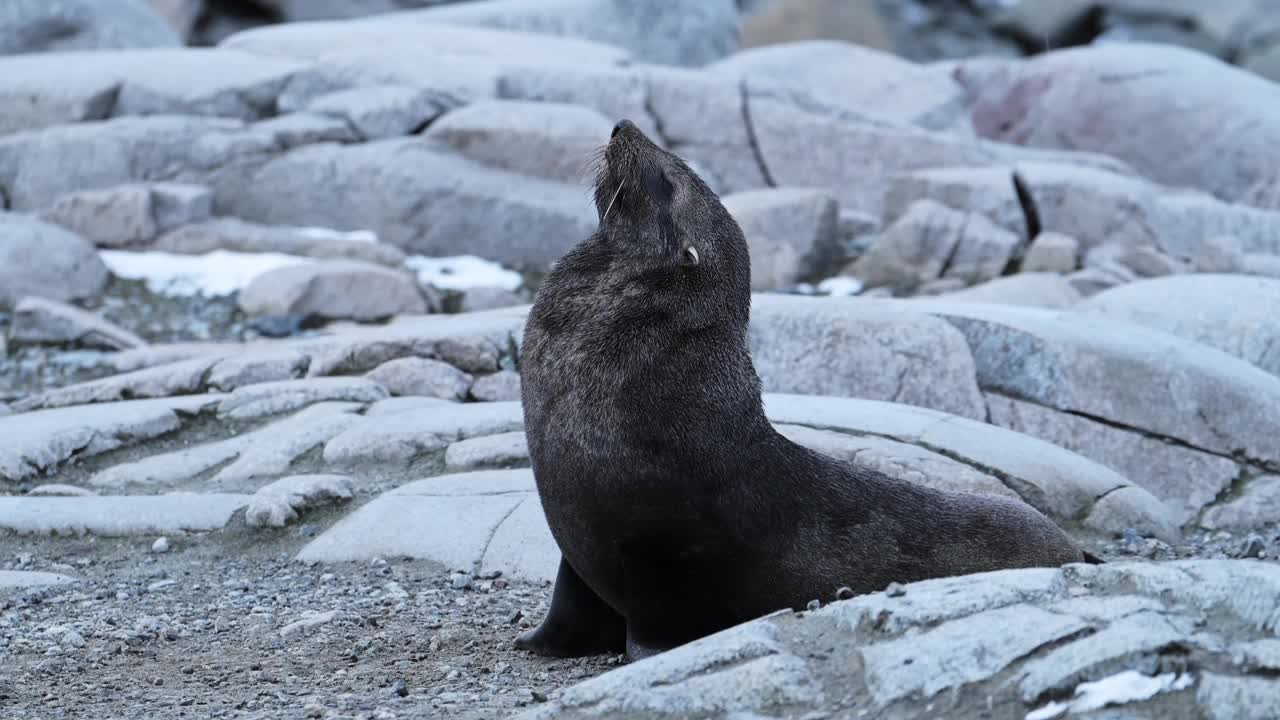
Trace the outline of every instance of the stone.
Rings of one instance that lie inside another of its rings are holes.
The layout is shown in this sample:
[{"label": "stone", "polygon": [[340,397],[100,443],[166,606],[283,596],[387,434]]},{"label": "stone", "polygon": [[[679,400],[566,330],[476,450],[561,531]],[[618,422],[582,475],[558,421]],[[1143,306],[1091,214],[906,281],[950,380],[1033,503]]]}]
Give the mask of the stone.
[{"label": "stone", "polygon": [[956,303],[936,299],[916,301],[931,314],[945,318],[966,335],[977,367],[977,382],[984,391],[1091,418],[1183,444],[1194,450],[1264,464],[1275,463],[1280,456],[1280,446],[1276,446],[1271,408],[1280,405],[1280,379],[1220,351],[1161,332],[1091,314],[975,303]]},{"label": "stone", "polygon": [[[1018,494],[1021,499],[1053,519],[1081,523],[1090,529],[1117,534],[1130,527],[1171,542],[1180,534],[1166,507],[1151,494],[1108,467],[1045,441],[977,420],[959,417],[921,407],[872,400],[775,393],[764,394],[765,412],[771,421],[859,435],[871,435],[913,445],[992,474]],[[1104,506],[1098,498],[1111,501]]]},{"label": "stone", "polygon": [[529,460],[529,452],[524,432],[511,432],[472,438],[452,443],[445,450],[445,464],[447,468],[455,470],[472,470],[484,467],[497,468],[528,464]]},{"label": "stone", "polygon": [[103,291],[109,278],[109,271],[89,242],[63,229],[22,214],[0,212],[0,309],[12,309],[22,298],[30,296],[65,302],[95,298]]},{"label": "stone", "polygon": [[756,294],[752,299],[749,341],[755,367],[766,392],[868,398],[930,408],[965,417],[982,418],[987,413],[974,379],[975,370],[962,337],[945,324],[937,323],[923,314],[907,312],[853,298],[809,298],[788,295]]},{"label": "stone", "polygon": [[1240,471],[1239,466],[1231,459],[1150,438],[1140,433],[1113,427],[1087,418],[988,393],[989,422],[1019,432],[1042,439],[1106,465],[1147,490],[1165,503],[1171,517],[1180,525],[1189,522],[1229,487]]},{"label": "stone", "polygon": [[68,584],[75,582],[74,578],[59,573],[27,571],[0,570],[0,591],[6,592],[34,588],[38,588]]},{"label": "stone", "polygon": [[641,61],[659,64],[699,67],[732,53],[738,46],[738,10],[733,0],[651,0],[641,5],[623,4],[593,0],[492,0],[481,4],[464,3],[403,12],[386,17],[407,22],[434,22],[495,28],[584,39],[625,48]]},{"label": "stone", "polygon": [[[30,396],[15,404],[15,408],[22,411],[114,402],[133,399],[163,398],[200,393],[204,389],[205,377],[218,357],[198,357],[192,359],[65,386]],[[205,400],[210,403],[218,402],[217,397]]]},{"label": "stone", "polygon": [[1250,253],[1243,255],[1241,273],[1245,274],[1265,277],[1280,278],[1280,257],[1271,254]]},{"label": "stone", "polygon": [[993,476],[978,469],[917,446],[876,437],[848,435],[796,425],[777,425],[780,433],[792,441],[833,458],[882,472],[892,477],[946,491],[1002,495],[1015,498],[1020,497]]},{"label": "stone", "polygon": [[1227,274],[1190,274],[1136,282],[1099,293],[1080,305],[1078,310],[1170,333],[1190,341],[1212,347],[1242,359],[1276,376],[1280,376],[1280,319],[1269,309],[1280,306],[1280,279]]},{"label": "stone", "polygon": [[319,115],[342,118],[357,131],[360,140],[374,140],[392,138],[411,134],[429,124],[446,110],[448,101],[431,90],[399,85],[379,85],[360,87],[319,96],[308,103],[306,111]]},{"label": "stone", "polygon": [[329,260],[352,260],[395,267],[404,262],[406,256],[400,249],[377,241],[376,236],[359,232],[342,232],[318,228],[290,226],[263,225],[227,217],[182,226],[159,237],[152,246],[154,250],[182,254],[199,255],[220,250],[249,253],[280,253]]},{"label": "stone", "polygon": [[7,439],[0,453],[0,480],[19,481],[52,471],[73,458],[83,459],[163,435],[182,427],[183,417],[196,414],[213,402],[206,398],[178,398],[157,400],[141,400],[81,407],[28,412],[0,417],[0,435]]},{"label": "stone", "polygon": [[833,116],[852,113],[899,125],[913,125],[930,130],[947,130],[972,133],[963,105],[963,91],[943,69],[911,62],[886,51],[839,42],[818,39],[743,50],[708,66],[706,70],[746,83],[748,87],[784,88],[799,103],[821,107]]},{"label": "stone", "polygon": [[165,19],[168,23],[184,40],[189,38],[201,15],[205,10],[205,0],[148,0],[151,7]]},{"label": "stone", "polygon": [[1001,274],[1020,244],[1019,238],[978,214],[955,211],[931,200],[922,200],[912,205],[902,217],[884,231],[867,253],[854,262],[847,272],[869,287],[889,287],[902,292],[909,292],[936,278],[953,278],[972,284],[995,278]]},{"label": "stone", "polygon": [[243,386],[233,391],[218,402],[217,412],[220,417],[236,419],[251,419],[288,412],[319,402],[340,401],[362,403],[374,402],[388,397],[388,392],[382,385],[366,378],[350,377],[310,378],[262,383]]},{"label": "stone", "polygon": [[1108,263],[1104,265],[1086,268],[1067,276],[1068,284],[1081,296],[1087,298],[1116,287],[1137,281],[1137,277],[1125,268],[1117,263]]},{"label": "stone", "polygon": [[0,54],[31,53],[83,49],[104,50],[130,48],[170,47],[180,45],[181,40],[175,31],[143,0],[6,0],[0,19]]},{"label": "stone", "polygon": [[1215,505],[1204,512],[1199,521],[1199,525],[1210,530],[1224,530],[1239,531],[1263,527],[1274,519],[1280,511],[1280,476],[1271,475],[1257,478],[1249,482],[1238,496]]},{"label": "stone", "polygon": [[317,145],[298,149],[270,162],[253,175],[252,182],[220,198],[230,212],[250,220],[275,224],[319,224],[339,229],[371,229],[379,238],[408,252],[430,256],[476,255],[514,269],[546,268],[577,242],[594,232],[598,218],[582,187],[499,171],[444,152],[429,142],[417,138],[366,143],[352,146]]},{"label": "stone", "polygon": [[426,358],[409,357],[390,361],[369,372],[366,376],[387,388],[393,396],[427,396],[460,401],[465,399],[472,385],[473,377],[446,363]]},{"label": "stone", "polygon": [[305,375],[309,362],[308,357],[295,350],[286,349],[270,350],[238,354],[218,360],[210,369],[205,379],[209,388],[227,392],[248,385],[297,379]]},{"label": "stone", "polygon": [[205,532],[224,528],[234,513],[248,503],[249,495],[202,493],[175,493],[166,495],[29,498],[0,497],[0,528],[21,535],[92,535],[108,537],[137,536],[150,536],[164,533]]},{"label": "stone", "polygon": [[301,618],[286,625],[280,630],[281,637],[286,638],[305,634],[309,631],[327,624],[333,621],[339,617],[339,611],[333,610],[322,612],[308,610],[303,612]]},{"label": "stone", "polygon": [[[406,557],[431,560],[447,567],[479,572],[492,539],[521,504],[537,502],[531,470],[495,470],[438,476],[405,484],[374,499],[340,520],[331,528],[304,546],[297,556],[298,561],[333,563],[384,557]],[[556,570],[553,565],[526,569],[508,566],[502,574],[539,580],[551,580]],[[543,519],[542,538],[524,537],[523,542],[553,542]],[[422,524],[426,518],[432,519],[427,527]]]},{"label": "stone", "polygon": [[1240,272],[1243,268],[1244,245],[1238,238],[1228,235],[1219,235],[1205,240],[1200,247],[1199,251],[1192,259],[1192,264],[1195,271],[1203,273],[1222,273],[1227,274]]},{"label": "stone", "polygon": [[[968,90],[975,129],[984,137],[1039,148],[1068,148],[1104,153],[1129,163],[1140,173],[1168,186],[1197,188],[1230,202],[1258,203],[1274,208],[1276,169],[1265,161],[1267,149],[1277,144],[1276,128],[1268,120],[1280,105],[1280,88],[1246,71],[1236,69],[1201,52],[1165,45],[1138,43],[1072,48],[1046,53],[1026,62],[981,60],[960,63],[955,78]],[[1193,117],[1180,110],[1192,106],[1213,109]],[[1222,126],[1240,128],[1239,132],[1221,133]],[[1094,122],[1101,112],[1108,122]]]},{"label": "stone", "polygon": [[520,100],[493,100],[477,102],[448,112],[428,127],[423,136],[481,164],[507,171],[569,183],[583,183],[589,179],[590,162],[608,141],[614,122],[592,108],[561,102],[539,102]]},{"label": "stone", "polygon": [[402,313],[421,314],[428,312],[425,300],[410,275],[378,265],[350,260],[327,260],[279,268],[258,276],[238,296],[239,307],[251,315],[296,315],[329,319],[378,320]]},{"label": "stone", "polygon": [[48,345],[78,347],[111,351],[147,346],[145,341],[132,333],[90,313],[70,305],[37,297],[26,297],[18,303],[14,310],[9,336],[10,342],[16,345]]},{"label": "stone", "polygon": [[467,313],[516,306],[524,304],[524,300],[520,296],[504,287],[494,286],[477,286],[468,288],[463,291],[459,311],[463,313]]},{"label": "stone", "polygon": [[722,201],[726,209],[739,224],[748,243],[751,258],[752,290],[759,291],[785,288],[799,282],[812,280],[837,268],[845,258],[838,237],[838,204],[831,194],[823,190],[803,188],[777,188],[743,192],[725,196]]},{"label": "stone", "polygon": [[1197,701],[1204,710],[1207,720],[1264,720],[1280,702],[1280,686],[1273,678],[1259,677],[1242,678],[1207,672],[1202,677],[1196,695]]},{"label": "stone", "polygon": [[276,144],[286,150],[305,145],[327,142],[350,143],[358,141],[358,136],[345,118],[306,112],[290,112],[254,123],[251,127],[252,131],[273,137]]},{"label": "stone", "polygon": [[704,75],[695,71],[659,66],[639,70],[625,66],[595,64],[571,68],[544,64],[523,63],[517,66],[504,67],[497,76],[497,97],[508,100],[578,106],[594,110],[610,121],[609,126],[621,118],[631,119],[647,135],[656,142],[662,142],[667,136],[659,128],[658,111],[649,111],[648,104],[651,92],[645,80],[660,72],[678,73],[683,77]]},{"label": "stone", "polygon": [[170,544],[167,537],[161,536],[154,541],[151,547],[151,552],[157,554],[161,554],[169,552],[170,548]]},{"label": "stone", "polygon": [[1065,309],[1075,307],[1084,297],[1063,275],[1050,272],[1023,272],[1018,274],[998,278],[953,292],[945,293],[948,299],[969,302],[980,302],[1055,309]]},{"label": "stone", "polygon": [[1070,273],[1077,269],[1080,252],[1079,242],[1070,236],[1050,231],[1038,235],[1029,246],[1021,263],[1021,272]]},{"label": "stone", "polygon": [[1188,265],[1159,251],[1149,247],[1139,247],[1126,250],[1119,255],[1117,262],[1128,268],[1136,275],[1141,278],[1159,277],[1184,273],[1189,271]]},{"label": "stone", "polygon": [[50,483],[37,486],[29,490],[26,494],[29,496],[44,497],[46,496],[50,497],[63,496],[68,497],[96,495],[94,491],[76,486],[56,483]]},{"label": "stone", "polygon": [[282,478],[260,489],[252,496],[246,509],[245,522],[253,527],[283,527],[297,519],[301,511],[323,504],[350,500],[353,496],[350,480],[342,475],[300,475]]},{"label": "stone", "polygon": [[505,401],[521,401],[521,387],[519,374],[509,370],[501,370],[497,372],[476,378],[470,389],[471,397],[477,400],[486,402]]},{"label": "stone", "polygon": [[742,43],[745,48],[804,41],[814,38],[826,38],[887,51],[895,49],[886,19],[872,0],[746,0],[739,3],[743,14],[742,29]]},{"label": "stone", "polygon": [[933,167],[893,174],[887,180],[888,189],[883,192],[883,218],[886,224],[892,224],[904,216],[916,202],[929,200],[955,211],[980,213],[1001,227],[1022,238],[1029,238],[1035,228],[1030,226],[1015,180],[1014,168],[1003,164],[984,166],[966,165]]},{"label": "stone", "polygon": [[165,232],[179,226],[209,220],[213,211],[212,206],[213,198],[210,189],[202,185],[178,183],[155,183],[150,186],[153,202],[153,208],[156,225],[159,232]]},{"label": "stone", "polygon": [[437,411],[393,413],[370,418],[335,437],[326,444],[323,456],[326,462],[335,467],[347,467],[374,463],[387,466],[406,465],[420,456],[445,450],[449,444],[469,438],[523,430],[523,416],[518,402],[492,402],[442,406]]},{"label": "stone", "polygon": [[106,189],[85,191],[64,196],[40,214],[43,220],[59,225],[93,242],[100,247],[121,248],[149,243],[157,234],[151,191],[144,186],[130,185]]}]

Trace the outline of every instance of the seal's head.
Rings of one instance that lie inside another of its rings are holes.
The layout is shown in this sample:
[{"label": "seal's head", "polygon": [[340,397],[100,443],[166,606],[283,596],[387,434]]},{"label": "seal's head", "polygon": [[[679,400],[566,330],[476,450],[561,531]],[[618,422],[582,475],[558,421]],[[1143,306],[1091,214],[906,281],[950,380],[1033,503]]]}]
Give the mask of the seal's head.
[{"label": "seal's head", "polygon": [[724,313],[717,320],[745,323],[750,301],[750,272],[748,247],[740,228],[712,190],[682,159],[656,145],[632,122],[624,119],[616,125],[601,156],[593,192],[600,222],[597,232],[576,249],[582,258],[565,257],[567,261],[589,258],[593,264],[607,263],[607,271],[598,276],[598,288],[622,292],[644,288],[650,290],[648,302],[655,307],[662,307],[664,298],[700,313]]}]

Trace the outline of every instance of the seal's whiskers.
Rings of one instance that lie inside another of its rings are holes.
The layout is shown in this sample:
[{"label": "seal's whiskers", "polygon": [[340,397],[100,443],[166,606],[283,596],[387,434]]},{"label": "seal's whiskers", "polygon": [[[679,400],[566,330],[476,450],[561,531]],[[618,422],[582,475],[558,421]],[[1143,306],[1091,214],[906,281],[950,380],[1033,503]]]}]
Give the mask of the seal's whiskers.
[{"label": "seal's whiskers", "polygon": [[612,198],[602,218],[601,223],[608,219],[611,210],[626,182],[622,182]]}]

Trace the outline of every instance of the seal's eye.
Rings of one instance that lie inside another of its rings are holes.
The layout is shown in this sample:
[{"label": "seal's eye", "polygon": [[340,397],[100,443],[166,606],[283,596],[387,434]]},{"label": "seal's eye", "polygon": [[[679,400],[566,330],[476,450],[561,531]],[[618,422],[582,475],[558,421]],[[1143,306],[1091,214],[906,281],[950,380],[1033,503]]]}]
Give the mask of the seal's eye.
[{"label": "seal's eye", "polygon": [[700,259],[697,249],[691,245],[685,247],[681,253],[680,261],[682,265],[689,266],[698,266]]}]

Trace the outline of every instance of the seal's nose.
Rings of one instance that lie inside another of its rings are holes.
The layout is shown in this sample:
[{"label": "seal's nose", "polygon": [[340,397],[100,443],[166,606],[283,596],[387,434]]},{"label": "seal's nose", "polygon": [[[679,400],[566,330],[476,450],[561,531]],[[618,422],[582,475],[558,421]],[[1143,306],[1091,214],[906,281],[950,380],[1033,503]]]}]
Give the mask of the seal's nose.
[{"label": "seal's nose", "polygon": [[611,138],[616,136],[618,133],[627,128],[635,127],[633,122],[627,119],[621,119],[614,127],[611,134]]}]

